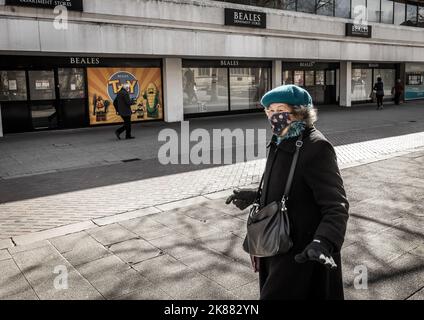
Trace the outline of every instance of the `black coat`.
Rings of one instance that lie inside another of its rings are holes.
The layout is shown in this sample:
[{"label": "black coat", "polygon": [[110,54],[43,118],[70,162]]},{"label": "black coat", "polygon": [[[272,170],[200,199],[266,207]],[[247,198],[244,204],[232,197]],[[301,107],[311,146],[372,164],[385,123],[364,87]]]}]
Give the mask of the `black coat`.
[{"label": "black coat", "polygon": [[[349,205],[338,166],[335,152],[333,147],[319,131],[314,128],[307,128],[304,133],[304,143],[301,149],[287,205],[291,228],[293,247],[287,254],[266,258],[260,258],[259,270],[261,293],[261,299],[344,299],[343,288],[340,250],[343,244],[348,216]],[[295,150],[295,143],[298,138],[290,138],[276,145],[274,141],[269,144],[269,154],[265,170],[264,183],[261,199],[261,205],[265,205],[275,201],[281,200]],[[331,245],[333,257],[338,267],[335,271],[329,271],[317,262],[296,263],[294,256],[302,251],[313,239],[319,239]]]},{"label": "black coat", "polygon": [[117,110],[118,114],[124,117],[127,116],[131,116],[132,114],[131,106],[133,103],[130,97],[130,94],[123,87],[118,93],[115,99],[117,99],[116,104],[117,102]]}]

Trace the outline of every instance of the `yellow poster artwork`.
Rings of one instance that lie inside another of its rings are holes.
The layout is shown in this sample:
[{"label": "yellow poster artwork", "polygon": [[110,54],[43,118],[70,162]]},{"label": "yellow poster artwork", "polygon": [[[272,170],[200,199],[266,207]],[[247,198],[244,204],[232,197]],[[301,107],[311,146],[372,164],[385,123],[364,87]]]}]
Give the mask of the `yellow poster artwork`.
[{"label": "yellow poster artwork", "polygon": [[131,107],[133,111],[132,121],[139,121],[163,119],[163,113],[161,73],[161,68],[134,68],[127,67],[123,68],[87,68],[88,84],[89,102],[90,124],[94,125],[114,123],[119,123],[123,122],[121,117],[117,113],[113,105],[113,102],[117,94],[124,84],[128,83],[130,86],[130,97],[137,102]]}]

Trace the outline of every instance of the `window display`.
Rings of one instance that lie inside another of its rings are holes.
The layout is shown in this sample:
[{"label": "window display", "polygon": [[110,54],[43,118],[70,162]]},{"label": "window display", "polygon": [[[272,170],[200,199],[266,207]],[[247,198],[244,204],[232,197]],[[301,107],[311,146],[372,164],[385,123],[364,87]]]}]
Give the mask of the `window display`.
[{"label": "window display", "polygon": [[227,68],[183,68],[183,97],[184,113],[186,114],[204,112],[209,112],[228,111],[228,77]]},{"label": "window display", "polygon": [[85,98],[85,88],[84,69],[80,68],[59,68],[58,71],[59,82],[60,98],[63,99],[81,99]]},{"label": "window display", "polygon": [[27,100],[27,89],[25,71],[0,71],[0,101],[23,101]]},{"label": "window display", "polygon": [[53,70],[45,70],[41,71],[28,71],[29,80],[30,86],[30,97],[32,101],[39,100],[52,100],[56,99],[55,86],[54,74]]},{"label": "window display", "polygon": [[396,71],[395,69],[375,69],[374,72],[374,83],[376,82],[378,77],[381,77],[384,85],[384,91],[386,96],[390,96],[391,95],[391,91],[395,83]]},{"label": "window display", "polygon": [[373,83],[372,74],[372,69],[352,69],[352,85],[351,89],[352,95],[352,101],[362,101],[369,100]]}]

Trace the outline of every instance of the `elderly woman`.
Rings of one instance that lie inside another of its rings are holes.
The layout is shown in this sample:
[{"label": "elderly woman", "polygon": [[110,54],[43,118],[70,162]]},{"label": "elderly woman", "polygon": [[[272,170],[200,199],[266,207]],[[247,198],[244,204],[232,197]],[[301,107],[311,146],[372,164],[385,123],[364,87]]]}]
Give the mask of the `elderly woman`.
[{"label": "elderly woman", "polygon": [[[260,290],[260,298],[264,300],[287,299],[344,299],[340,252],[344,239],[348,217],[349,204],[347,199],[333,146],[314,126],[316,119],[316,111],[313,107],[311,97],[307,91],[294,85],[284,85],[265,94],[261,101],[273,131],[273,136],[269,146],[269,154],[265,168],[263,188],[260,194],[260,207],[282,198],[296,146],[296,142],[302,135],[303,141],[287,203],[293,246],[287,253],[269,257],[251,257],[254,272],[259,272]],[[233,202],[237,207],[243,210],[254,202],[258,194],[258,190],[248,189],[234,190],[227,203]]]}]

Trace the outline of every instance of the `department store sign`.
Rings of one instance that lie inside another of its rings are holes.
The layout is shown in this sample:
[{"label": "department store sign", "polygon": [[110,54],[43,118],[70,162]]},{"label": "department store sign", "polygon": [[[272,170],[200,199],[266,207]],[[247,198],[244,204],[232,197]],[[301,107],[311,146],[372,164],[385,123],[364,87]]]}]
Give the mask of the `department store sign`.
[{"label": "department store sign", "polygon": [[240,10],[225,8],[225,25],[236,26],[256,28],[266,28],[266,14],[262,12],[250,11]]},{"label": "department store sign", "polygon": [[68,10],[79,11],[83,11],[83,0],[6,0],[5,5],[23,6],[27,7],[48,8],[54,8],[58,6],[65,6]]},{"label": "department store sign", "polygon": [[372,26],[359,24],[347,23],[346,26],[346,36],[357,37],[371,38],[372,36]]}]

